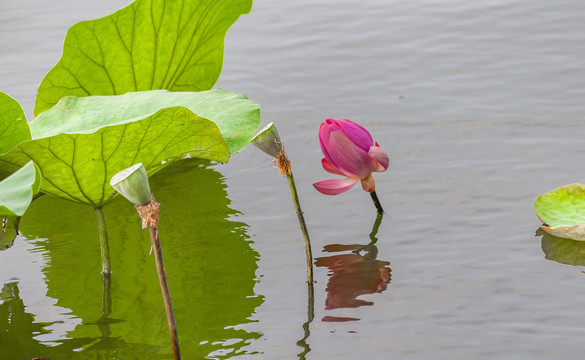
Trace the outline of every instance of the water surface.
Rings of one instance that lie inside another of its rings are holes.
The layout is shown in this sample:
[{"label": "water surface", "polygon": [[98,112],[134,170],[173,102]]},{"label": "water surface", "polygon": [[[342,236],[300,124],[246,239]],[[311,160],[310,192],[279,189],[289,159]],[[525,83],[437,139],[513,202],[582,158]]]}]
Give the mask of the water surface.
[{"label": "water surface", "polygon": [[[331,246],[368,245],[376,214],[368,196],[357,188],[334,198],[317,193],[310,183],[332,177],[321,168],[317,129],[325,118],[349,118],[366,126],[391,157],[390,172],[376,175],[377,192],[387,211],[377,232],[376,260],[391,270],[391,280],[375,291],[355,297],[363,306],[327,308],[330,266],[315,267],[314,318],[310,324],[302,240],[286,183],[271,166],[270,158],[250,147],[224,165],[211,165],[217,183],[227,185],[224,226],[232,222],[246,224],[236,238],[224,235],[258,254],[247,266],[249,306],[228,324],[245,335],[219,334],[221,346],[206,348],[208,359],[238,355],[242,358],[289,359],[302,352],[307,359],[454,359],[523,359],[578,358],[582,351],[585,286],[582,266],[544,259],[551,243],[533,235],[539,224],[531,206],[538,194],[585,178],[583,130],[585,83],[584,6],[578,1],[450,1],[256,0],[251,14],[242,17],[228,32],[223,73],[217,86],[246,94],[261,104],[263,123],[276,122],[290,157],[317,258],[355,254],[348,250],[332,253]],[[83,233],[51,229],[19,238],[14,248],[0,254],[2,306],[10,301],[29,315],[29,340],[45,346],[70,346],[87,329],[85,337],[92,344],[102,337],[98,326],[90,324],[99,314],[83,315],[64,294],[65,273],[79,272],[79,276],[97,278],[98,258],[84,271],[77,265],[57,271],[59,258],[74,252],[77,243],[91,243],[96,252],[90,213]],[[31,117],[36,87],[60,56],[65,30],[77,21],[102,16],[126,4],[126,0],[53,2],[3,0],[0,4],[0,89],[18,99]],[[118,242],[134,221],[130,208],[116,228]],[[127,335],[108,337],[138,346],[156,346]],[[99,297],[94,312],[103,310],[98,286],[75,291],[93,291],[87,299]],[[191,268],[177,267],[175,279],[191,279]],[[166,228],[186,226],[193,215],[185,210],[179,222]],[[211,278],[192,287],[221,286]],[[166,338],[161,336],[156,352],[164,356]],[[198,348],[206,342],[185,340],[182,344]],[[179,253],[191,247],[188,241],[171,251]],[[160,191],[173,191],[161,182]],[[16,297],[14,282],[20,290]]]}]

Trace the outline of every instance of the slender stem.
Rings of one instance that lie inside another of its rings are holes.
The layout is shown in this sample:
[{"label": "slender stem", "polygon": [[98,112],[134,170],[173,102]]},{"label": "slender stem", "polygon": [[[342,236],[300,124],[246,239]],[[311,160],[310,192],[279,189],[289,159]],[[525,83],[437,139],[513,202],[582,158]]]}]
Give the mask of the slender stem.
[{"label": "slender stem", "polygon": [[156,266],[166,311],[174,358],[176,360],[181,360],[178,338],[175,317],[166,275],[163,261],[161,245],[157,226],[149,226],[149,229],[152,243],[154,250]]},{"label": "slender stem", "polygon": [[378,213],[383,215],[384,211],[380,202],[375,191],[374,191],[370,193],[370,194],[373,201]]},{"label": "slender stem", "polygon": [[291,171],[287,176],[289,183],[291,194],[298,219],[302,232],[304,238],[306,255],[307,269],[307,278],[309,283],[313,283],[313,265],[311,245],[309,236],[306,224],[304,218],[303,213],[301,209],[293,176]]},{"label": "slender stem", "polygon": [[102,207],[99,208],[94,208],[96,215],[98,226],[100,240],[100,244],[102,263],[102,273],[103,277],[111,277],[111,270],[109,250],[109,245],[107,229],[104,213]]},{"label": "slender stem", "polygon": [[304,350],[298,354],[299,359],[303,360],[306,359],[306,355],[312,350],[307,342],[310,335],[310,325],[314,318],[314,286],[312,282],[308,282],[308,290],[307,313],[307,321],[303,325],[303,329],[304,337],[296,343]]}]

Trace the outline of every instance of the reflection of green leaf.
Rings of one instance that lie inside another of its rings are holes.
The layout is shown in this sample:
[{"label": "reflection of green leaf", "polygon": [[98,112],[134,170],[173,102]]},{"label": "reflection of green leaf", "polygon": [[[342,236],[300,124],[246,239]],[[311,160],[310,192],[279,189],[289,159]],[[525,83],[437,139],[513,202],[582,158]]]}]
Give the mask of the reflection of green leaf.
[{"label": "reflection of green leaf", "polygon": [[585,243],[581,241],[577,241],[570,239],[557,237],[550,234],[544,234],[541,244],[543,252],[545,253],[545,258],[551,260],[564,264],[580,266],[585,266]]},{"label": "reflection of green leaf", "polygon": [[39,88],[35,106],[35,116],[48,109],[65,96],[113,95],[136,91],[166,89],[174,91],[198,91],[210,89],[220,76],[223,59],[223,44],[226,31],[240,15],[250,12],[253,0],[137,0],[128,6],[108,16],[96,20],[80,22],[69,29],[65,39],[62,58],[43,80]]},{"label": "reflection of green leaf", "polygon": [[4,93],[0,92],[0,154],[6,153],[8,151],[13,147],[24,141],[31,139],[30,131],[25,117],[24,112],[18,102]]},{"label": "reflection of green leaf", "polygon": [[[46,196],[35,201],[21,222],[21,230],[27,238],[47,237],[36,245],[48,251],[51,260],[44,270],[48,280],[48,295],[58,300],[58,305],[71,309],[73,315],[83,319],[83,323],[67,335],[74,339],[94,339],[94,345],[79,353],[64,353],[55,358],[90,359],[101,349],[104,358],[137,359],[168,358],[171,351],[166,320],[153,256],[149,255],[150,243],[148,231],[142,231],[139,217],[134,208],[127,200],[119,198],[104,209],[108,218],[111,257],[116,266],[112,274],[111,314],[103,320],[99,244],[85,239],[94,237],[96,228],[93,211],[89,207]],[[150,178],[151,189],[161,206],[160,222],[159,226],[169,284],[176,316],[182,355],[187,359],[205,358],[209,353],[221,349],[233,356],[242,352],[246,342],[259,337],[259,334],[230,328],[247,322],[262,299],[254,295],[256,263],[258,255],[250,246],[244,223],[227,220],[238,212],[230,209],[225,188],[219,173],[206,167],[201,160],[184,160],[175,163]],[[117,348],[112,339],[135,346]],[[47,213],[53,214],[52,218],[46,218]]]},{"label": "reflection of green leaf", "polygon": [[57,359],[61,357],[61,354],[68,353],[72,354],[77,349],[81,348],[91,342],[93,339],[75,339],[66,341],[59,345],[52,344],[50,346],[43,345],[38,339],[39,335],[50,333],[47,328],[52,324],[35,321],[34,315],[26,312],[27,308],[20,296],[20,291],[17,282],[13,282],[4,284],[0,292],[0,329],[0,350],[2,348],[1,359],[29,359],[36,358],[41,355],[48,358]]},{"label": "reflection of green leaf", "polygon": [[159,170],[163,165],[187,155],[223,162],[246,145],[260,122],[258,105],[244,96],[232,94],[223,89],[196,93],[172,93],[165,91],[130,93],[121,96],[74,98],[67,98],[37,118],[31,125],[33,140],[24,142],[0,158],[0,167],[10,172],[31,159],[40,167],[43,178],[42,191],[55,196],[100,207],[112,200],[114,191],[108,183],[112,175],[138,162],[142,162],[150,175]]},{"label": "reflection of green leaf", "polygon": [[536,200],[534,205],[536,214],[545,225],[542,229],[557,236],[568,237],[578,240],[585,240],[585,232],[582,225],[585,225],[585,185],[577,184],[571,184],[556,189],[541,195]]},{"label": "reflection of green leaf", "polygon": [[0,251],[4,251],[12,246],[18,234],[18,225],[20,220],[20,216],[6,216],[4,217],[0,217],[0,219],[2,222],[2,228],[0,232]]},{"label": "reflection of green leaf", "polygon": [[33,162],[30,161],[20,169],[0,182],[0,216],[22,216],[32,201],[34,195],[38,192],[40,184],[41,178],[39,171]]}]

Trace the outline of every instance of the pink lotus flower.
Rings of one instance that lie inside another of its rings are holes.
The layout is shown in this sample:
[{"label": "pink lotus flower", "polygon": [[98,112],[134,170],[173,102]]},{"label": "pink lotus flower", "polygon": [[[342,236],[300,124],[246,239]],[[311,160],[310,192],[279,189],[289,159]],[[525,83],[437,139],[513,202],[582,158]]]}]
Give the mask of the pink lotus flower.
[{"label": "pink lotus flower", "polygon": [[360,180],[364,191],[373,193],[375,189],[375,182],[371,172],[383,172],[387,170],[389,163],[389,158],[385,151],[379,147],[378,142],[374,143],[371,135],[365,128],[349,120],[343,119],[328,119],[320,125],[319,134],[320,146],[325,157],[322,160],[322,166],[328,172],[344,176],[346,178],[326,180],[312,184],[318,191],[327,195],[336,195],[349,190]]}]

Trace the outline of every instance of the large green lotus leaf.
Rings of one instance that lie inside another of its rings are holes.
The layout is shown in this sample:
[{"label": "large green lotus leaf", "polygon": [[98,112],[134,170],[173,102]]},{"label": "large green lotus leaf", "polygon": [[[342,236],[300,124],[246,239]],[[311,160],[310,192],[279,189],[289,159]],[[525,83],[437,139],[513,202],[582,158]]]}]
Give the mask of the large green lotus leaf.
[{"label": "large green lotus leaf", "polygon": [[3,92],[0,92],[0,154],[6,153],[12,148],[22,142],[31,139],[31,136],[28,124],[23,110],[18,102]]},{"label": "large green lotus leaf", "polygon": [[0,169],[10,172],[31,159],[40,167],[43,178],[41,192],[98,207],[105,205],[112,199],[114,190],[108,183],[112,175],[138,162],[142,162],[150,175],[172,161],[188,156],[223,162],[227,161],[230,155],[244,147],[249,141],[260,122],[258,104],[241,95],[236,95],[221,89],[195,93],[173,93],[164,90],[132,93],[118,96],[105,96],[78,98],[72,97],[65,98],[57,105],[37,118],[31,125],[32,140],[21,143],[7,154],[0,158]]},{"label": "large green lotus leaf", "polygon": [[196,115],[185,107],[172,107],[162,109],[146,118],[100,128],[87,134],[64,133],[21,143],[7,154],[0,157],[0,167],[9,168],[33,159],[41,170],[43,178],[41,192],[98,207],[103,206],[112,199],[114,190],[108,183],[112,175],[138,162],[142,162],[150,174],[160,169],[164,164],[187,155],[219,161],[228,161],[229,150],[222,137],[219,128],[212,122]]},{"label": "large green lotus leaf", "polygon": [[585,266],[585,243],[581,241],[577,241],[567,238],[556,237],[550,234],[546,234],[542,237],[541,246],[546,259],[558,262],[564,264],[580,266]]},{"label": "large green lotus leaf", "polygon": [[22,216],[32,201],[34,196],[38,192],[40,184],[41,178],[39,171],[33,162],[29,161],[26,165],[0,182],[0,216]]},{"label": "large green lotus leaf", "polygon": [[579,184],[571,184],[556,189],[541,195],[537,198],[534,205],[536,213],[540,220],[551,228],[562,227],[570,227],[576,225],[581,225],[585,224],[585,185]]},{"label": "large green lotus leaf", "polygon": [[138,119],[147,117],[163,108],[181,106],[186,108],[203,118],[213,121],[219,128],[230,149],[231,156],[246,147],[260,123],[260,116],[259,105],[244,95],[237,94],[221,89],[209,90],[211,91],[193,92],[171,92],[164,90],[159,90],[136,92],[118,96],[96,96],[79,98],[73,97],[64,98],[58,105],[42,114],[31,123],[31,131],[33,139],[37,139],[51,136],[61,133],[89,133],[102,126],[134,121]]},{"label": "large green lotus leaf", "polygon": [[96,20],[80,22],[69,29],[65,39],[62,58],[43,80],[39,88],[35,106],[35,116],[50,108],[65,96],[116,95],[128,92],[162,89],[177,91],[198,91],[211,89],[219,77],[223,61],[224,38],[228,28],[242,15],[251,11],[252,0],[137,0],[128,6],[108,16]]}]

